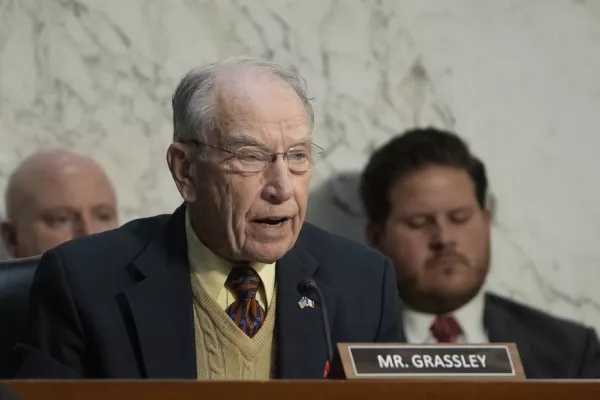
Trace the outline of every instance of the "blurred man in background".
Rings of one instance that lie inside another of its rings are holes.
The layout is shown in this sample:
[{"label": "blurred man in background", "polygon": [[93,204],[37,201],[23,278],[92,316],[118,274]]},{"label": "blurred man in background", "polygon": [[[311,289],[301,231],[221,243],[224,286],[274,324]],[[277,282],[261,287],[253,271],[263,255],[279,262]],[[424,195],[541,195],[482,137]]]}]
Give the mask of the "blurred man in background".
[{"label": "blurred man in background", "polygon": [[116,228],[118,226],[115,191],[104,171],[97,163],[90,159],[66,150],[52,150],[34,154],[25,159],[11,175],[5,194],[6,202],[6,220],[0,224],[2,236],[7,250],[12,257],[21,258],[39,255],[47,250],[73,238]]},{"label": "blurred man in background", "polygon": [[411,131],[393,139],[373,154],[362,176],[361,194],[369,219],[366,235],[369,243],[394,261],[399,292],[406,306],[402,317],[406,342],[414,343],[457,342],[461,343],[516,342],[528,378],[600,378],[600,346],[593,330],[574,323],[556,318],[518,303],[481,290],[489,270],[491,215],[486,206],[487,180],[484,164],[471,154],[466,144],[457,135],[431,128]]}]

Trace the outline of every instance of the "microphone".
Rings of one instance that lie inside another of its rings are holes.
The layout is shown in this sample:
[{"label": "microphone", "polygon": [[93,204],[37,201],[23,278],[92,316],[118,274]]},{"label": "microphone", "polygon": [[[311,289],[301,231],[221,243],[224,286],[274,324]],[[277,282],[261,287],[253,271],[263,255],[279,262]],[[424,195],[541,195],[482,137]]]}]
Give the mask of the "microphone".
[{"label": "microphone", "polygon": [[330,370],[331,363],[333,362],[333,349],[331,341],[331,336],[327,314],[324,298],[320,289],[314,280],[310,278],[302,278],[298,284],[297,289],[302,296],[309,297],[312,293],[316,294],[320,308],[324,333],[327,347],[327,355],[328,357],[325,365],[324,378],[328,377]]}]

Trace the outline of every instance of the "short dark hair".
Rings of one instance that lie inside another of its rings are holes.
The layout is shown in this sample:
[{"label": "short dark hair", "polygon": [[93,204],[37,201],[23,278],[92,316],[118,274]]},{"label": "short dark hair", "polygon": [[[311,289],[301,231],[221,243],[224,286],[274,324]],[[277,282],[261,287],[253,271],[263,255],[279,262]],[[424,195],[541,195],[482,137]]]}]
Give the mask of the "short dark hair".
[{"label": "short dark hair", "polygon": [[373,153],[361,177],[360,190],[360,195],[368,217],[374,223],[380,225],[384,224],[390,212],[389,192],[396,181],[410,173],[414,172],[428,166],[437,165],[449,166],[465,170],[474,182],[476,198],[481,208],[486,208],[487,184],[487,178],[484,164],[478,158],[471,154],[466,143],[454,133],[429,127],[410,130],[393,138],[387,143]]}]

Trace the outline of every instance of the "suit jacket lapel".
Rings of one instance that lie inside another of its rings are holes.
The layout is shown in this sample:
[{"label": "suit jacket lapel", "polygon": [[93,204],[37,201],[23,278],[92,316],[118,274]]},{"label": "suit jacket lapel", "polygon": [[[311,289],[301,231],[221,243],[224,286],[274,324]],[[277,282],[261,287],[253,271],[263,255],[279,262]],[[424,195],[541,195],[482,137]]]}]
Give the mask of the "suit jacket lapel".
[{"label": "suit jacket lapel", "polygon": [[402,305],[399,313],[400,323],[400,328],[399,335],[400,333],[399,342],[404,343],[408,342],[406,337],[403,314],[404,316],[404,305]]},{"label": "suit jacket lapel", "polygon": [[149,378],[196,378],[195,346],[193,314],[193,300],[187,258],[187,247],[185,235],[185,209],[183,205],[174,213],[160,233],[134,261],[133,266],[140,278],[140,282],[127,290],[125,294],[134,324],[136,337],[131,338],[138,341],[143,367],[142,375]]},{"label": "suit jacket lapel", "polygon": [[517,347],[521,361],[525,369],[526,375],[530,375],[536,371],[531,371],[532,360],[535,360],[530,344],[523,340],[523,335],[519,334],[519,325],[515,324],[510,314],[504,309],[496,304],[490,295],[486,294],[485,300],[484,317],[484,323],[490,342],[495,343],[515,343]]},{"label": "suit jacket lapel", "polygon": [[[282,258],[277,264],[277,310],[276,329],[278,364],[278,377],[285,379],[323,379],[325,365],[327,358],[327,348],[321,317],[320,305],[314,297],[315,307],[300,308],[299,303],[301,296],[297,289],[298,282],[303,278],[312,277],[319,286],[325,299],[330,329],[333,328],[335,304],[335,294],[332,288],[320,281],[317,275],[318,263],[303,247],[299,242],[295,247]],[[331,340],[335,343],[333,335]]]}]

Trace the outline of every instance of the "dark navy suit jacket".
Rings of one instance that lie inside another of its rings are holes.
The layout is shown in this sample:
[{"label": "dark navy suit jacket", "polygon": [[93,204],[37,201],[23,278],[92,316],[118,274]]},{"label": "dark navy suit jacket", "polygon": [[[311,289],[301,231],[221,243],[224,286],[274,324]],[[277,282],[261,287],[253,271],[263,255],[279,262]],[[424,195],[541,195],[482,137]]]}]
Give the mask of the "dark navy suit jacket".
[{"label": "dark navy suit jacket", "polygon": [[594,330],[577,323],[555,317],[543,312],[516,302],[488,293],[486,299],[484,314],[484,324],[491,342],[513,342],[517,345],[527,378],[540,379],[553,379],[600,378],[600,344]]},{"label": "dark navy suit jacket", "polygon": [[[18,378],[196,378],[193,301],[188,265],[184,223],[185,209],[182,205],[174,214],[132,221],[119,229],[70,241],[48,252],[42,258],[31,289],[28,335],[16,348]],[[302,309],[297,305],[301,297],[297,290],[297,283],[306,276],[314,279],[323,292],[334,346],[339,342],[398,342],[401,336],[400,306],[393,267],[388,258],[360,244],[326,232],[306,222],[294,247],[276,264],[277,300],[276,330],[277,350],[275,358],[277,377],[287,379],[322,379],[327,353],[319,305]]]},{"label": "dark navy suit jacket", "polygon": [[[526,376],[530,379],[555,379],[600,378],[600,344],[594,330],[577,323],[554,317],[548,314],[516,302],[490,293],[486,293],[484,311],[484,323],[490,342],[495,343],[516,343]],[[406,340],[403,328],[402,333],[402,341]]]}]

